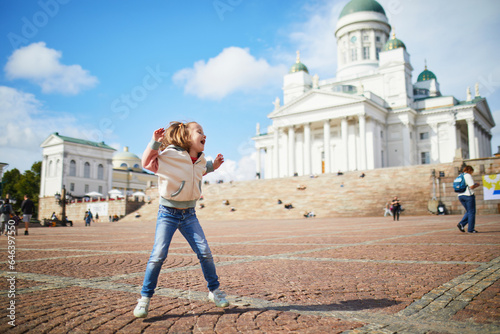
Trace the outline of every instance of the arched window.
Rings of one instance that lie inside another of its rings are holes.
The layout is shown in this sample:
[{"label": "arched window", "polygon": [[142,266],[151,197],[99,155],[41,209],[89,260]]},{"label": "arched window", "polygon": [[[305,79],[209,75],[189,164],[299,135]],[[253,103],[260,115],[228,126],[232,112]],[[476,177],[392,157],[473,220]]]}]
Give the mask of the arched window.
[{"label": "arched window", "polygon": [[135,164],[134,167],[135,168],[140,168],[140,165],[139,164]]},{"label": "arched window", "polygon": [[54,165],[52,159],[49,163],[49,167],[47,171],[47,175],[48,177],[52,177],[54,174]]},{"label": "arched window", "polygon": [[128,165],[125,163],[123,163],[119,166],[122,167],[128,168]]},{"label": "arched window", "polygon": [[69,176],[76,176],[76,162],[73,160],[70,161],[69,172]]},{"label": "arched window", "polygon": [[104,178],[104,168],[102,164],[99,164],[98,167],[98,172],[97,170],[98,174],[98,179],[103,180]]},{"label": "arched window", "polygon": [[86,162],[85,161],[84,168],[84,177],[86,178],[90,178],[90,163]]},{"label": "arched window", "polygon": [[61,163],[59,159],[56,161],[56,165],[55,174],[54,176],[57,176],[62,174],[61,171]]}]

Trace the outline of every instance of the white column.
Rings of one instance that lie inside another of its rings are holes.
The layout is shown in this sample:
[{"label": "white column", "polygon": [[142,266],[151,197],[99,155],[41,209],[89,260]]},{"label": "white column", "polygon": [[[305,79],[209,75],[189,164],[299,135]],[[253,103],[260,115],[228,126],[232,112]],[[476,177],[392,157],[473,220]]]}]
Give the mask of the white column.
[{"label": "white column", "polygon": [[376,159],[375,152],[379,152],[378,148],[379,144],[379,141],[376,134],[375,121],[374,119],[369,119],[367,125],[368,130],[366,136],[366,169],[374,169],[376,165]]},{"label": "white column", "polygon": [[261,149],[259,148],[257,148],[256,157],[256,178],[260,178],[261,174]]},{"label": "white column", "polygon": [[46,182],[48,163],[48,156],[46,155],[43,156],[43,161],[41,171],[41,178],[40,193],[40,197],[44,197],[46,196],[45,191],[46,193]]},{"label": "white column", "polygon": [[487,146],[486,133],[484,129],[482,127],[481,129],[481,145],[480,149],[481,155],[480,154],[479,158],[490,156],[487,153]]},{"label": "white column", "polygon": [[111,190],[113,188],[112,184],[113,178],[113,168],[112,159],[110,159],[107,164],[106,169],[108,173],[108,178],[107,182],[108,190],[106,190],[106,194],[107,196],[107,192]]},{"label": "white column", "polygon": [[272,175],[273,178],[278,178],[279,176],[279,128],[275,127],[274,130],[274,135],[273,160],[272,166],[273,170]]},{"label": "white column", "polygon": [[467,119],[468,130],[468,134],[469,154],[469,158],[472,159],[476,159],[477,157],[476,142],[475,128],[474,119]]},{"label": "white column", "polygon": [[289,149],[288,134],[289,133],[284,131],[286,129],[283,129],[283,142],[284,147],[283,147],[282,151],[284,154],[284,156],[282,160],[284,163],[283,167],[282,165],[282,170],[280,170],[280,175],[283,175],[284,177],[289,176]]},{"label": "white column", "polygon": [[343,164],[343,171],[347,171],[349,167],[348,161],[349,157],[348,152],[348,126],[347,119],[348,118],[344,117],[341,120],[341,129],[342,145],[344,153]]},{"label": "white column", "polygon": [[449,150],[450,148],[449,157],[450,161],[453,161],[457,148],[457,136],[456,121],[455,119],[448,121],[450,139]]},{"label": "white column", "polygon": [[434,124],[430,124],[431,131],[430,136],[431,149],[430,156],[431,163],[438,163],[439,161],[439,146],[438,129],[438,125],[439,124],[435,123]]},{"label": "white column", "polygon": [[311,138],[310,123],[306,123],[304,126],[304,174],[309,176],[312,172],[311,165]]},{"label": "white column", "polygon": [[410,146],[409,123],[407,121],[402,123],[403,127],[403,157],[402,155],[403,161],[403,166],[411,165],[410,164],[410,157],[411,153]]},{"label": "white column", "polygon": [[331,173],[331,164],[330,143],[330,122],[331,121],[327,120],[324,123],[324,146],[325,166],[325,173]]},{"label": "white column", "polygon": [[367,165],[366,156],[367,156],[366,147],[366,120],[365,115],[359,115],[358,120],[359,118],[359,125],[360,147],[360,155],[361,153],[359,168],[361,170],[365,170]]},{"label": "white column", "polygon": [[296,159],[295,154],[295,129],[293,125],[289,127],[289,167],[289,175],[292,176],[296,173],[296,165],[295,163]]}]

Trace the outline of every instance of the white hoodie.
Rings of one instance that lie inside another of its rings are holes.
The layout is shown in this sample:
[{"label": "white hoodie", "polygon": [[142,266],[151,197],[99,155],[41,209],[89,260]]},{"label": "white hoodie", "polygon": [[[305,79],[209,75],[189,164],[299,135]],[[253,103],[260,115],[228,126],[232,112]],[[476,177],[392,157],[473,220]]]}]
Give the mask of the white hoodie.
[{"label": "white hoodie", "polygon": [[168,207],[183,208],[190,208],[196,206],[196,201],[201,197],[201,187],[203,174],[214,171],[212,161],[207,161],[202,152],[194,164],[188,152],[181,148],[170,144],[166,149],[160,152],[158,150],[161,143],[152,141],[143,154],[142,162],[144,168],[153,172],[158,176],[159,184],[160,204]]}]

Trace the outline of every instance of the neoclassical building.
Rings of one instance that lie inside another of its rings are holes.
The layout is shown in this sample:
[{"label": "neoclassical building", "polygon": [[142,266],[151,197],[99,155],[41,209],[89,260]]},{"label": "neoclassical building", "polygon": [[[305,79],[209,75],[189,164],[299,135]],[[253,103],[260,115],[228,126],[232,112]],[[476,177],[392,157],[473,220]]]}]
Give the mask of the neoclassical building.
[{"label": "neoclassical building", "polygon": [[486,99],[480,96],[477,83],[473,95],[469,87],[463,87],[467,98],[461,101],[452,96],[442,95],[437,76],[425,67],[414,81],[412,76],[413,70],[405,44],[394,35],[382,5],[373,0],[351,0],[343,9],[338,20],[335,33],[337,41],[338,61],[336,78],[320,80],[317,75],[312,76],[301,60],[298,51],[296,62],[284,77],[283,86],[283,104],[278,97],[274,104],[274,109],[267,117],[273,122],[264,133],[257,124],[257,133],[253,138],[257,152],[257,175],[269,178],[382,168],[386,167],[451,162],[458,153],[462,158],[471,159],[491,156],[491,130],[495,124]]},{"label": "neoclassical building", "polygon": [[43,153],[41,176],[40,197],[51,197],[61,192],[63,186],[73,197],[82,197],[91,192],[97,192],[107,197],[110,190],[115,189],[120,190],[122,194],[143,191],[147,188],[157,184],[157,176],[146,172],[142,169],[141,158],[128,151],[128,147],[125,147],[123,152],[119,152],[104,143],[63,136],[56,132],[51,134],[41,145]]}]

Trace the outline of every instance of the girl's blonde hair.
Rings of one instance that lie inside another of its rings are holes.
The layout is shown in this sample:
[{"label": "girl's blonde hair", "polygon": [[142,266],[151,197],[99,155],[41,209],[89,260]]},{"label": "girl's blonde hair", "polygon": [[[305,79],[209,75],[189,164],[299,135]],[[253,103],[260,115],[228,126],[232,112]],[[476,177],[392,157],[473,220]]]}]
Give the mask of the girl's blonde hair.
[{"label": "girl's blonde hair", "polygon": [[189,152],[191,145],[190,136],[188,128],[189,125],[197,122],[191,122],[185,123],[176,121],[172,121],[169,125],[165,132],[164,137],[161,143],[160,150],[164,150],[168,145],[174,145],[182,148]]}]

